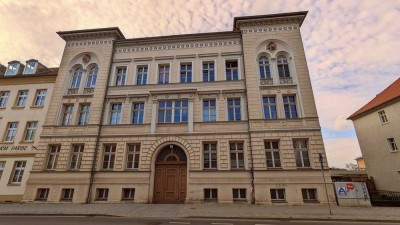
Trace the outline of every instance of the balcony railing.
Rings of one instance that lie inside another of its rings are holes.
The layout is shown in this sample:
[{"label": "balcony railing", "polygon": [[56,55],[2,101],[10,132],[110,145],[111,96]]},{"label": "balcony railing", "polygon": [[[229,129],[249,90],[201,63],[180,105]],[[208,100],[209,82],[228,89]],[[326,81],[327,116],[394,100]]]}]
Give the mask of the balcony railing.
[{"label": "balcony railing", "polygon": [[78,94],[79,89],[77,88],[72,88],[68,89],[67,95],[68,94],[70,95],[74,94]]},{"label": "balcony railing", "polygon": [[273,85],[273,79],[271,78],[261,78],[260,80],[260,84],[263,86]]},{"label": "balcony railing", "polygon": [[293,84],[293,81],[291,77],[281,77],[279,78],[280,84]]}]

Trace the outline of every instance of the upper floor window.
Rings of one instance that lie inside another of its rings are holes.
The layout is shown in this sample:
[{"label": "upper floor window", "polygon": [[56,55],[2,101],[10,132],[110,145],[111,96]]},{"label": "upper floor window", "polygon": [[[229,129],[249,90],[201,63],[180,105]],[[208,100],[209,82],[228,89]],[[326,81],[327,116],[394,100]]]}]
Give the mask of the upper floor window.
[{"label": "upper floor window", "polygon": [[25,106],[28,95],[28,91],[24,91],[26,90],[22,91],[19,91],[18,98],[17,97],[16,107],[23,107]]},{"label": "upper floor window", "polygon": [[229,99],[227,100],[228,106],[228,120],[231,121],[241,120],[241,108],[240,99]]},{"label": "upper floor window", "polygon": [[13,184],[20,184],[22,181],[23,176],[26,164],[26,161],[15,161],[14,165],[14,169],[10,183]]},{"label": "upper floor window", "polygon": [[7,161],[0,161],[0,181],[2,176],[5,166],[6,162]]},{"label": "upper floor window", "polygon": [[190,63],[183,63],[181,64],[180,73],[180,82],[183,83],[188,83],[192,82],[192,64]]},{"label": "upper floor window", "polygon": [[90,105],[88,104],[82,104],[80,107],[79,117],[78,124],[79,125],[87,125],[89,120],[90,109]]},{"label": "upper floor window", "polygon": [[229,60],[225,62],[226,74],[226,80],[238,80],[238,60]]},{"label": "upper floor window", "polygon": [[72,79],[71,88],[75,89],[79,89],[81,80],[82,78],[83,69],[80,65],[79,67],[75,68],[73,72]]},{"label": "upper floor window", "polygon": [[205,143],[203,144],[204,152],[204,159],[203,168],[206,169],[217,169],[217,143]]},{"label": "upper floor window", "polygon": [[0,92],[0,108],[4,108],[6,107],[9,95],[9,92],[7,91],[5,92]]},{"label": "upper floor window", "polygon": [[216,121],[216,100],[203,100],[203,121],[205,122],[209,122]]},{"label": "upper floor window", "polygon": [[290,78],[290,73],[288,60],[286,56],[284,55],[279,55],[277,58],[278,71],[280,79],[281,78]]},{"label": "upper floor window", "polygon": [[33,141],[35,136],[37,126],[37,122],[36,121],[34,122],[28,122],[26,128],[25,134],[24,141]]},{"label": "upper floor window", "polygon": [[392,151],[398,151],[398,148],[394,138],[388,138],[387,141],[389,146],[389,150]]},{"label": "upper floor window", "polygon": [[98,67],[99,66],[95,65],[91,67],[90,67],[87,79],[86,86],[84,87],[89,88],[94,88],[96,84],[98,71]]},{"label": "upper floor window", "polygon": [[275,100],[275,97],[263,97],[263,101],[264,115],[264,119],[277,119],[276,98]]},{"label": "upper floor window", "polygon": [[18,71],[18,69],[20,65],[20,63],[18,62],[12,62],[14,63],[10,63],[8,66],[6,71],[5,76],[9,76],[16,75]]},{"label": "upper floor window", "polygon": [[294,151],[295,149],[296,166],[301,168],[302,167],[310,167],[310,162],[308,150],[308,145],[307,140],[295,140],[294,142],[293,140]]},{"label": "upper floor window", "polygon": [[110,124],[114,125],[119,124],[120,124],[121,115],[122,105],[121,103],[115,103],[117,104],[112,104],[111,107],[110,120]]},{"label": "upper floor window", "polygon": [[169,70],[170,68],[169,64],[161,64],[163,65],[159,65],[158,83],[161,84],[165,84],[169,83],[169,72],[170,74]]},{"label": "upper floor window", "polygon": [[383,124],[388,123],[388,120],[384,110],[380,111],[379,110],[378,114],[380,118],[381,123]]},{"label": "upper floor window", "polygon": [[298,118],[296,104],[296,97],[294,96],[283,96],[283,100],[285,113],[285,118],[289,118],[293,119],[294,118]]},{"label": "upper floor window", "polygon": [[203,82],[206,82],[215,81],[215,69],[214,62],[203,62],[202,70],[203,78]]},{"label": "upper floor window", "polygon": [[160,101],[159,103],[158,118],[158,122],[161,123],[171,123],[187,122],[188,120],[188,101],[186,100],[182,100],[180,101]]},{"label": "upper floor window", "polygon": [[55,170],[57,166],[59,156],[61,147],[61,145],[49,145],[49,150],[47,164],[46,169],[49,170]]},{"label": "upper floor window", "polygon": [[140,154],[140,144],[130,144],[128,145],[127,160],[126,165],[126,169],[137,169],[139,168]]},{"label": "upper floor window", "polygon": [[35,106],[43,106],[45,102],[45,98],[46,96],[47,90],[38,90],[36,94],[34,105]]},{"label": "upper floor window", "polygon": [[126,75],[127,69],[126,65],[125,67],[117,67],[116,81],[115,84],[117,86],[121,86],[125,85]]},{"label": "upper floor window", "polygon": [[34,74],[36,70],[37,61],[36,63],[36,61],[31,61],[27,62],[25,67],[24,70],[23,74]]},{"label": "upper floor window", "polygon": [[265,144],[266,155],[266,159],[267,167],[270,168],[280,168],[281,166],[280,154],[279,147],[279,142],[277,141],[265,141],[264,146]]},{"label": "upper floor window", "polygon": [[133,119],[132,123],[135,124],[143,124],[144,120],[144,109],[145,103],[143,102],[139,102],[141,103],[133,103]]},{"label": "upper floor window", "polygon": [[81,164],[83,157],[84,148],[84,144],[73,144],[72,147],[71,159],[70,164],[70,170],[78,170],[81,168]]},{"label": "upper floor window", "polygon": [[138,66],[137,69],[137,80],[136,84],[139,85],[143,85],[147,84],[148,68],[147,64],[142,66]]},{"label": "upper floor window", "polygon": [[62,125],[66,126],[71,125],[72,122],[73,108],[75,106],[71,105],[64,105],[64,108],[62,121]]},{"label": "upper floor window", "polygon": [[267,78],[271,78],[270,65],[269,60],[267,56],[260,56],[258,60],[259,66],[260,78],[264,79]]},{"label": "upper floor window", "polygon": [[242,142],[230,142],[229,144],[230,150],[231,168],[234,169],[240,169],[244,168],[244,149],[243,147],[244,143]]},{"label": "upper floor window", "polygon": [[10,122],[8,125],[6,133],[4,140],[6,142],[13,142],[15,138],[18,126],[18,122]]},{"label": "upper floor window", "polygon": [[116,145],[114,144],[110,144],[112,145],[105,145],[104,147],[103,158],[103,162],[102,169],[113,169],[114,167],[116,151]]}]

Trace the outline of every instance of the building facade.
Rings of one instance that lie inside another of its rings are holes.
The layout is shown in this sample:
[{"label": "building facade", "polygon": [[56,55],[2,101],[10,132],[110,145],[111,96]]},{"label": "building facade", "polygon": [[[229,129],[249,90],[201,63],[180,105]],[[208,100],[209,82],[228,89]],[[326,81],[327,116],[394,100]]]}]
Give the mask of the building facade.
[{"label": "building facade", "polygon": [[58,68],[47,68],[36,60],[28,60],[25,65],[17,61],[12,61],[6,66],[0,65],[0,202],[12,202],[21,201],[24,194],[25,188],[33,163],[39,142],[39,138],[47,111],[57,74]]},{"label": "building facade", "polygon": [[[244,202],[301,204],[327,202],[318,157],[319,152],[326,157],[300,32],[300,28],[307,12],[293,13],[235,18],[233,31],[130,39],[126,39],[118,28],[57,32],[66,43],[51,103],[46,118],[33,168],[24,197],[25,201],[74,202],[194,203],[212,201],[222,203]],[[325,169],[330,199],[334,199],[329,172]]]},{"label": "building facade", "polygon": [[400,140],[400,88],[400,77],[392,84],[373,99],[349,117],[353,122],[356,132],[362,154],[368,174],[373,180],[375,184],[375,188],[379,191],[391,191],[400,192],[400,156],[398,144]]}]

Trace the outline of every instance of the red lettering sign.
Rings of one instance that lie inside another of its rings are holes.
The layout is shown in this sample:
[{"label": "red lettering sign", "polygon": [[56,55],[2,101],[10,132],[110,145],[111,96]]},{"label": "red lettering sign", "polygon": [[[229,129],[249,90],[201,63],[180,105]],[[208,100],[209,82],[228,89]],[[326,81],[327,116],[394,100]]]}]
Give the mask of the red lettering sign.
[{"label": "red lettering sign", "polygon": [[349,190],[354,190],[355,186],[354,188],[354,184],[350,183],[346,183],[346,188]]}]

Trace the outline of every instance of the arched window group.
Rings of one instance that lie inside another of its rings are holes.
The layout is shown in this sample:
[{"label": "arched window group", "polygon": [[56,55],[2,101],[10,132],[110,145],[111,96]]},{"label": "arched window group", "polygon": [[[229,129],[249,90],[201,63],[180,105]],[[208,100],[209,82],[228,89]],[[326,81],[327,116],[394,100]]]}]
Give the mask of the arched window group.
[{"label": "arched window group", "polygon": [[[258,59],[258,63],[260,76],[261,79],[272,78],[271,75],[271,67],[270,58],[266,55],[260,55]],[[289,78],[291,77],[290,72],[288,59],[286,55],[282,54],[279,54],[277,58],[277,66],[279,78]]]},{"label": "arched window group", "polygon": [[287,57],[284,55],[279,55],[277,58],[278,71],[280,79],[281,78],[289,78],[290,76],[289,65]]},{"label": "arched window group", "polygon": [[[85,88],[94,88],[96,84],[97,77],[98,71],[98,67],[95,63],[95,65],[93,65],[88,68],[88,73],[87,75]],[[75,89],[79,89],[82,79],[83,73],[83,69],[81,65],[77,66],[73,69],[72,77],[71,86],[70,88]]]}]

